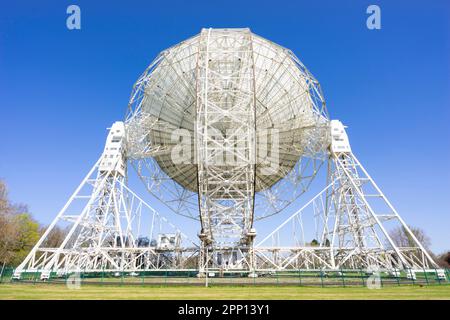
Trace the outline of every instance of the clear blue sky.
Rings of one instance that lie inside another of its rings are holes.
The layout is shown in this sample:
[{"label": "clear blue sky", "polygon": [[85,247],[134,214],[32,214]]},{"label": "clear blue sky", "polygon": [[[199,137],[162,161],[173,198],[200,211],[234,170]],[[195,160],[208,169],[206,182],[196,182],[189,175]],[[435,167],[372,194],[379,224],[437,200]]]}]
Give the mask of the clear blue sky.
[{"label": "clear blue sky", "polygon": [[[249,27],[256,33],[293,50],[321,83],[331,117],[340,119],[347,124],[353,150],[408,223],[423,228],[431,237],[433,251],[440,252],[450,248],[450,169],[450,1],[295,1],[291,0],[263,1],[94,1],[40,1],[1,1],[0,8],[0,175],[9,184],[11,199],[28,204],[34,216],[43,223],[49,223],[102,151],[107,128],[113,121],[123,119],[133,83],[155,56],[163,49],[199,32],[202,27]],[[71,4],[80,5],[82,13],[82,30],[70,32],[66,27],[66,7]],[[371,4],[379,4],[382,14],[382,29],[374,31],[366,29],[366,7]]]}]

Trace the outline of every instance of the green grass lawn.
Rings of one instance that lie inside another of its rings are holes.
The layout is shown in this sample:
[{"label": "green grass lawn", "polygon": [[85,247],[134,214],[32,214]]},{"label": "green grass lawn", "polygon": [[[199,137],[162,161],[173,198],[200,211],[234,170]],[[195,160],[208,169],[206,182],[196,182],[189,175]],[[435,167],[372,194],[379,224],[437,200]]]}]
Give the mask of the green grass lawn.
[{"label": "green grass lawn", "polygon": [[218,286],[209,288],[196,286],[169,286],[165,287],[151,286],[118,286],[84,285],[79,289],[68,289],[64,284],[0,284],[0,299],[228,299],[338,299],[445,299],[450,300],[450,285],[421,286],[400,286],[386,287],[377,290],[360,287],[334,288],[283,286],[259,286],[255,287],[247,286],[240,287],[236,286]]}]

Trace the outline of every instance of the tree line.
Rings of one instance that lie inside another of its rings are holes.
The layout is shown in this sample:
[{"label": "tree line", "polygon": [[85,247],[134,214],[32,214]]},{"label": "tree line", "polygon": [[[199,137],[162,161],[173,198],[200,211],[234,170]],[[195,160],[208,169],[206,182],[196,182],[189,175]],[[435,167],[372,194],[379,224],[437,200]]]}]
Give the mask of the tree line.
[{"label": "tree line", "polygon": [[[47,226],[41,224],[33,218],[29,211],[27,206],[22,204],[14,204],[9,200],[7,187],[4,181],[0,180],[0,270],[6,266],[16,267],[22,262],[47,228]],[[46,244],[51,247],[56,247],[60,245],[64,239],[67,230],[55,227],[49,235]]]}]

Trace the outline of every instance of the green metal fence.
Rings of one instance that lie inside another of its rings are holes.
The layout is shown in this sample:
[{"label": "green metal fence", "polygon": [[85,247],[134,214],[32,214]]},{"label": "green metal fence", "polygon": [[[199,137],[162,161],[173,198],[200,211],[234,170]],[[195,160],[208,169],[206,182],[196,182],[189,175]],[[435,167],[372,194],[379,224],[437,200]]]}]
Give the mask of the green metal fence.
[{"label": "green metal fence", "polygon": [[[302,286],[333,287],[378,286],[376,287],[410,285],[450,285],[450,269],[427,270],[411,272],[410,270],[401,270],[394,272],[382,272],[374,273],[356,269],[335,271],[311,270],[299,270],[258,272],[258,277],[251,277],[245,272],[227,272],[209,271],[202,277],[198,277],[198,271],[171,271],[167,270],[134,272],[86,272],[61,274],[56,272],[51,272],[45,280],[41,279],[42,274],[38,272],[25,272],[21,274],[20,280],[13,278],[14,268],[4,268],[0,275],[0,282],[47,283],[64,284],[77,283],[81,285],[89,284],[104,285],[155,285],[159,286],[182,285],[203,285],[207,282],[209,286],[226,285],[260,285],[281,286],[285,285]],[[443,270],[440,276],[438,270]]]}]

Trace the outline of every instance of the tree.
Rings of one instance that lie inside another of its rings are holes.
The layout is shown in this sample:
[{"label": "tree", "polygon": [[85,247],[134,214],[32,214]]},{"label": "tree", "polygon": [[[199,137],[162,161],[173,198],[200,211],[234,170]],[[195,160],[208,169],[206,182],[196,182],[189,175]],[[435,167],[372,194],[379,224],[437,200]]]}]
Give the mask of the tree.
[{"label": "tree", "polygon": [[9,203],[7,195],[7,191],[5,183],[1,180],[0,181],[0,215],[4,214],[7,210],[9,205]]},{"label": "tree", "polygon": [[13,217],[11,208],[10,204],[8,200],[7,190],[6,186],[4,182],[0,180],[0,264],[3,266],[8,264],[9,265],[13,257],[13,252],[10,250],[12,245],[16,242],[17,234],[15,226],[13,222]]},{"label": "tree", "polygon": [[16,234],[15,241],[10,248],[13,254],[10,264],[13,266],[16,266],[20,264],[39,239],[39,224],[32,218],[30,214],[26,213],[20,213],[13,216],[13,223],[15,226],[15,230]]},{"label": "tree", "polygon": [[4,182],[0,180],[0,265],[3,266],[8,265],[13,266],[17,266],[25,257],[37,241],[39,237],[39,225],[28,212],[28,208],[23,205],[13,205],[9,200],[6,186]]},{"label": "tree", "polygon": [[15,226],[12,222],[12,217],[4,211],[0,211],[0,267],[4,265],[9,265],[13,257],[13,253],[10,249],[12,245],[16,242],[17,235]]},{"label": "tree", "polygon": [[436,259],[436,262],[440,267],[445,268],[450,268],[450,251],[440,254]]},{"label": "tree", "polygon": [[[415,247],[417,246],[413,238],[409,233],[403,225],[394,229],[389,232],[389,235],[395,244],[399,247]],[[431,244],[430,238],[426,234],[424,230],[420,228],[408,227],[417,239],[423,246],[427,251]]]},{"label": "tree", "polygon": [[[62,228],[56,225],[55,225],[48,235],[45,240],[45,246],[51,248],[56,248],[60,246],[64,240],[69,230],[66,228]],[[39,231],[41,237],[45,232],[49,226],[44,226],[46,227],[41,227]]]}]

